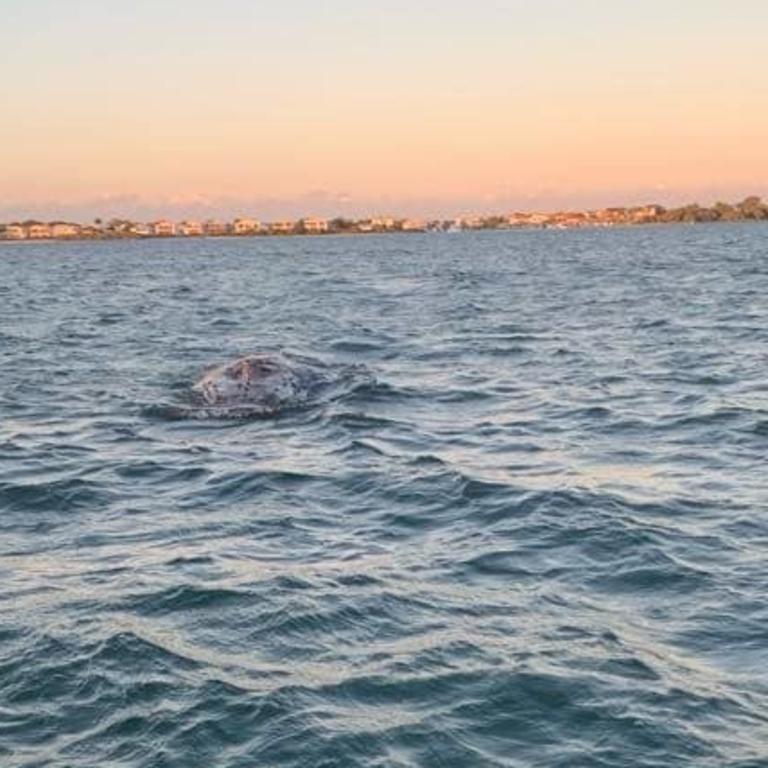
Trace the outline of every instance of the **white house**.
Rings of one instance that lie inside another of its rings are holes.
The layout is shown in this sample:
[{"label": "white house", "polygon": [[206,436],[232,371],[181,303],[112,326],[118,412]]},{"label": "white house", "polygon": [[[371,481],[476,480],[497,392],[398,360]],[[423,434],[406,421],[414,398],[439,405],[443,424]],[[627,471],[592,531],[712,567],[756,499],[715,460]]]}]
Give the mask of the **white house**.
[{"label": "white house", "polygon": [[311,234],[316,234],[327,233],[329,229],[328,221],[324,219],[314,218],[309,218],[301,220],[302,227],[305,232]]},{"label": "white house", "polygon": [[165,220],[161,220],[152,222],[150,226],[152,235],[156,237],[170,237],[175,235],[175,226],[171,221]]}]

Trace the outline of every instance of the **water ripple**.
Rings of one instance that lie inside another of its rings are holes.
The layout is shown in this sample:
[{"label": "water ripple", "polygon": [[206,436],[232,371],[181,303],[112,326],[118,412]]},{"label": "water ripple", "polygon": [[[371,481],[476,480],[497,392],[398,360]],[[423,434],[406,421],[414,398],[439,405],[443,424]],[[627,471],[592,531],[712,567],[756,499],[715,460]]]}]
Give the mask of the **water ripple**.
[{"label": "water ripple", "polygon": [[[757,224],[578,232],[495,232],[447,236],[73,243],[0,248],[0,579],[0,763],[11,768],[90,766],[283,766],[291,768],[473,766],[764,768],[768,751],[768,502],[764,466],[768,432],[766,227]],[[168,419],[204,367],[258,350],[279,350],[324,370],[327,385],[311,403],[262,420]]]}]

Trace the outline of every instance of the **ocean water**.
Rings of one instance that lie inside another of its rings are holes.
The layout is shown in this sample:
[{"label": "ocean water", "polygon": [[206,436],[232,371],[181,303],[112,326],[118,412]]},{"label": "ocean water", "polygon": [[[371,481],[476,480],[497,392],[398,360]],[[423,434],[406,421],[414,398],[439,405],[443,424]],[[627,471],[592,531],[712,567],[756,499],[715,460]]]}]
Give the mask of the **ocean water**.
[{"label": "ocean water", "polygon": [[[605,231],[0,245],[0,764],[5,768],[415,767],[760,768],[768,759],[768,225],[746,224]],[[334,380],[324,396],[263,420],[167,418],[205,367],[262,349],[310,358]]]}]

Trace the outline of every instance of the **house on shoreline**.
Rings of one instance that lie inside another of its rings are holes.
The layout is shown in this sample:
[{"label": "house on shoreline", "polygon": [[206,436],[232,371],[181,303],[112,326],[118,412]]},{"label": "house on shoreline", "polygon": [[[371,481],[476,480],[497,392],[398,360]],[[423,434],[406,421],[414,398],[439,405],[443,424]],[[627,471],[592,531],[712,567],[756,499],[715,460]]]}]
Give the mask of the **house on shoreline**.
[{"label": "house on shoreline", "polygon": [[283,235],[288,234],[293,234],[296,230],[296,226],[294,222],[290,221],[277,221],[275,222],[271,222],[268,226],[268,231],[272,234],[279,234]]},{"label": "house on shoreline", "polygon": [[74,223],[57,221],[50,224],[50,233],[52,238],[61,239],[74,239],[80,237],[82,229],[80,225]]},{"label": "house on shoreline", "polygon": [[15,223],[5,225],[4,238],[10,240],[23,240],[27,238],[27,233],[26,229],[23,225]]},{"label": "house on shoreline", "polygon": [[238,218],[234,220],[232,227],[232,233],[235,235],[253,235],[262,232],[262,226],[260,222],[251,218]]},{"label": "house on shoreline", "polygon": [[186,237],[202,236],[204,232],[202,223],[198,221],[192,221],[186,220],[179,223],[177,227],[177,233],[179,236]]},{"label": "house on shoreline", "polygon": [[214,237],[227,235],[229,229],[227,223],[217,220],[207,220],[203,226],[203,231],[206,236]]},{"label": "house on shoreline", "polygon": [[37,222],[30,222],[26,224],[27,238],[35,240],[40,239],[51,239],[51,228],[49,224]]},{"label": "house on shoreline", "polygon": [[150,223],[151,233],[154,237],[172,237],[175,235],[176,231],[175,225],[171,221],[164,219],[163,219]]},{"label": "house on shoreline", "polygon": [[329,232],[329,224],[327,220],[318,218],[304,218],[299,223],[301,231],[307,234],[323,234]]}]

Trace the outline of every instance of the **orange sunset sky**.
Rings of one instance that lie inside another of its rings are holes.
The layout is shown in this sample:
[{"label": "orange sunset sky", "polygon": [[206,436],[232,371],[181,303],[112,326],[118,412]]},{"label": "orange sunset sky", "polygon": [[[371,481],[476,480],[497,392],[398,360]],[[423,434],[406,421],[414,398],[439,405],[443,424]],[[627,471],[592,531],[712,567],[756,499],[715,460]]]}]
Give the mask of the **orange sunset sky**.
[{"label": "orange sunset sky", "polygon": [[0,218],[248,214],[259,216],[384,213],[433,214],[648,202],[712,201],[768,192],[768,44],[768,2],[697,0],[628,2],[545,0],[536,3],[458,0],[373,3],[345,0],[222,1],[216,2],[80,0],[4,0],[0,75],[4,104],[0,117]]}]

